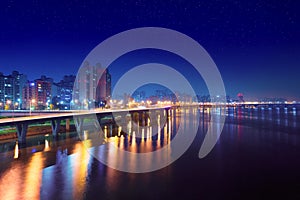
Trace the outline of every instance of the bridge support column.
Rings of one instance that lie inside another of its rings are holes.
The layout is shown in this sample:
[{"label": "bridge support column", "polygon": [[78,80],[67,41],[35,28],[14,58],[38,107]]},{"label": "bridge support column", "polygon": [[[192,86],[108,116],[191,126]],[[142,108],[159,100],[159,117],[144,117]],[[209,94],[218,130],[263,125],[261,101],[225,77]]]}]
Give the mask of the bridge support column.
[{"label": "bridge support column", "polygon": [[80,134],[83,130],[83,118],[79,117],[74,117],[74,120],[76,127],[77,130]]},{"label": "bridge support column", "polygon": [[138,126],[139,122],[139,112],[135,111],[137,112],[133,112],[132,115],[133,122],[135,122]]},{"label": "bridge support column", "polygon": [[18,140],[19,143],[26,143],[26,136],[28,127],[28,123],[21,123],[23,124],[18,124],[16,125]]},{"label": "bridge support column", "polygon": [[144,118],[145,122],[145,126],[149,126],[150,124],[149,120],[150,122],[150,111],[145,111],[145,120]]},{"label": "bridge support column", "polygon": [[57,120],[51,120],[51,122],[52,132],[53,136],[57,136],[58,130],[59,132],[60,124],[61,120],[59,119]]},{"label": "bridge support column", "polygon": [[149,126],[157,125],[158,124],[158,120],[156,111],[155,110],[151,110],[150,112],[149,110],[149,116],[150,122]]},{"label": "bridge support column", "polygon": [[170,115],[170,108],[166,108],[166,110],[165,108],[166,116],[167,122]]},{"label": "bridge support column", "polygon": [[117,125],[122,126],[122,128],[126,128],[127,124],[127,113],[126,112],[122,112],[118,114],[121,116],[120,124]]},{"label": "bridge support column", "polygon": [[145,126],[145,111],[140,111],[139,114],[139,123],[141,126]]},{"label": "bridge support column", "polygon": [[70,130],[70,119],[66,119],[66,131],[69,132]]},{"label": "bridge support column", "polygon": [[158,123],[159,123],[161,127],[163,127],[167,120],[166,119],[166,115],[165,114],[166,110],[160,110],[159,109],[158,114],[160,117],[160,119]]},{"label": "bridge support column", "polygon": [[95,128],[95,129],[98,133],[101,129],[100,124],[100,122],[97,117],[95,118],[93,118],[93,124]]}]

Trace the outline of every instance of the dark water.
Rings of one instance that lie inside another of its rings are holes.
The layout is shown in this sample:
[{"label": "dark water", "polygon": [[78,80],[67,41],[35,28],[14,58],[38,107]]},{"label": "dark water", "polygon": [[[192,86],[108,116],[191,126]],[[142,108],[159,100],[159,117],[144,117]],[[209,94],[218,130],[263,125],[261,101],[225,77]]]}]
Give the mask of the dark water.
[{"label": "dark water", "polygon": [[152,128],[144,127],[142,140],[138,138],[133,134],[127,135],[123,132],[127,127],[118,128],[108,125],[102,126],[106,133],[103,143],[112,142],[119,148],[134,152],[146,152],[153,151],[169,144],[176,131],[180,119],[185,120],[185,134],[188,134],[189,126],[195,125],[196,119],[200,122],[197,136],[188,150],[176,161],[170,165],[157,171],[139,174],[121,172],[106,166],[90,155],[86,148],[91,146],[92,142],[88,137],[93,133],[86,132],[81,135],[82,142],[76,133],[61,134],[59,138],[55,139],[50,136],[41,136],[29,138],[26,147],[16,149],[16,142],[0,143],[0,199],[276,199],[300,199],[300,120],[299,111],[291,109],[287,110],[274,108],[270,110],[238,108],[228,109],[226,120],[223,131],[219,140],[209,155],[200,160],[198,154],[209,123],[210,112],[208,110],[203,113],[197,111],[176,111],[176,118],[171,118],[158,134],[154,134]]}]

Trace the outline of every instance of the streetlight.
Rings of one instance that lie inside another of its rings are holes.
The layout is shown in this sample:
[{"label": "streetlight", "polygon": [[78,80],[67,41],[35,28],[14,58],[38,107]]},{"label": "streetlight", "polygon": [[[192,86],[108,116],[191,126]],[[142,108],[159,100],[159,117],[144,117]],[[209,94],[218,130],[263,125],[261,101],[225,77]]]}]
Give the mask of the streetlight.
[{"label": "streetlight", "polygon": [[17,101],[18,105],[18,110],[20,110],[21,102],[20,98],[17,99],[18,103]]},{"label": "streetlight", "polygon": [[19,104],[20,103],[16,102],[15,103],[14,109],[18,109],[18,106]]},{"label": "streetlight", "polygon": [[84,99],[83,102],[83,109],[85,109],[88,105],[88,103],[86,99]]},{"label": "streetlight", "polygon": [[29,114],[31,117],[31,110],[32,104],[36,103],[35,102],[35,99],[32,99],[30,102],[30,107],[29,112],[30,110]]},{"label": "streetlight", "polygon": [[10,104],[12,103],[11,100],[7,100],[7,102],[6,102],[8,106],[8,110],[10,110]]}]

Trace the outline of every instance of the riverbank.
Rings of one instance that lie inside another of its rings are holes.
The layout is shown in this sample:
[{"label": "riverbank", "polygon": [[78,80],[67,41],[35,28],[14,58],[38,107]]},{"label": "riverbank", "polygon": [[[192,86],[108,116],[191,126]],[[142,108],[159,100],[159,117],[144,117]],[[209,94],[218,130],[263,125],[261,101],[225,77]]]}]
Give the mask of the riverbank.
[{"label": "riverbank", "polygon": [[[52,130],[51,125],[41,125],[39,126],[32,126],[28,127],[27,138],[28,136],[41,135],[52,134]],[[0,141],[15,139],[17,139],[17,134],[15,128],[13,131],[13,129],[9,131],[8,130],[7,133],[4,133],[0,134]],[[68,130],[67,131],[65,126],[61,126],[59,130],[59,132],[71,132],[76,130],[76,129],[75,125],[71,124],[70,125],[70,129]]]}]

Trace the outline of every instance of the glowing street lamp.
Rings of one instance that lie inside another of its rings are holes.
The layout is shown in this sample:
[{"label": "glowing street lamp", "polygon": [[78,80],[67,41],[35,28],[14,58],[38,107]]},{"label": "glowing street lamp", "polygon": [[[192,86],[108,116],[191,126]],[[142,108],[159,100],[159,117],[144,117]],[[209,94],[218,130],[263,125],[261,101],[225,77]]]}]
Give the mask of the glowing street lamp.
[{"label": "glowing street lamp", "polygon": [[18,109],[18,106],[19,104],[20,103],[16,102],[15,103],[14,109]]},{"label": "glowing street lamp", "polygon": [[7,100],[6,104],[8,105],[8,110],[10,110],[10,106],[12,102],[11,100]]}]

